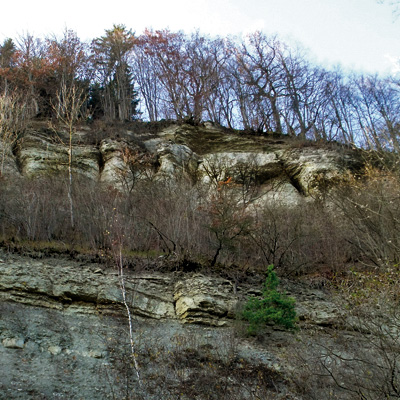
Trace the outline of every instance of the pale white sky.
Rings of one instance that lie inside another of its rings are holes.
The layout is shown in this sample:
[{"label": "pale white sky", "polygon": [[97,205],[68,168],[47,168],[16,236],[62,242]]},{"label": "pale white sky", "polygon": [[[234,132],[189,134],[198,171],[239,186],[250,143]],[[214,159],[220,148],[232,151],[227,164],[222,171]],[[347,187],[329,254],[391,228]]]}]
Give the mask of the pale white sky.
[{"label": "pale white sky", "polygon": [[15,38],[20,34],[28,32],[39,37],[52,34],[61,34],[65,27],[75,30],[82,40],[91,39],[102,35],[105,29],[111,29],[113,24],[122,24],[139,34],[147,27],[158,29],[167,28],[189,32],[197,28],[203,33],[225,36],[261,30],[268,34],[278,34],[282,40],[291,43],[298,42],[309,50],[311,60],[328,68],[339,63],[343,68],[370,73],[393,73],[393,60],[400,58],[400,18],[395,19],[389,6],[378,4],[377,0],[108,0],[65,0],[61,2],[52,0],[12,0],[2,3],[0,19],[0,43],[7,37]]}]

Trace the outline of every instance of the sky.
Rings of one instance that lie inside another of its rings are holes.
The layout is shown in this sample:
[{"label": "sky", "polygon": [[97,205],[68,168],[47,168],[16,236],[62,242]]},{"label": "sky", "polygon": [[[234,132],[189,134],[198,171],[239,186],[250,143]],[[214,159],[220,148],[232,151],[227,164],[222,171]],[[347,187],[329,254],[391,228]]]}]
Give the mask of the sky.
[{"label": "sky", "polygon": [[260,29],[268,35],[277,35],[284,42],[293,46],[300,45],[307,51],[309,60],[326,68],[335,68],[339,66],[344,70],[365,73],[400,74],[400,16],[396,18],[388,1],[384,4],[379,4],[378,0],[118,0],[65,0],[61,2],[52,0],[10,0],[1,5],[0,24],[0,44],[7,37],[16,38],[27,33],[40,37],[48,36],[52,34],[61,35],[65,28],[74,30],[82,40],[90,40],[103,34],[105,29],[111,29],[114,24],[122,24],[131,29],[138,35],[146,28],[180,30],[189,33],[197,29],[202,33],[213,36],[244,35]]}]

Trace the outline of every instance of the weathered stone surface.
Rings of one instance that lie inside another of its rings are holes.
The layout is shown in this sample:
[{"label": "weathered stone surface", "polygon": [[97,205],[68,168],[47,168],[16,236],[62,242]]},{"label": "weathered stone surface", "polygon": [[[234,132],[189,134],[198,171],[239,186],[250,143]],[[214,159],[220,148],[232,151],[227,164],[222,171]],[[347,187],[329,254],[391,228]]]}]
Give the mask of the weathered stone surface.
[{"label": "weathered stone surface", "polygon": [[[31,399],[60,398],[65,400],[74,399],[107,399],[124,398],[127,392],[138,394],[139,388],[129,355],[130,348],[126,318],[108,315],[67,314],[57,310],[25,305],[21,303],[0,302],[0,356],[2,371],[0,382],[0,399]],[[217,371],[214,366],[229,365],[230,371],[237,367],[240,379],[237,383],[234,374],[229,374],[227,383],[235,390],[235,399],[248,399],[241,392],[241,387],[247,390],[255,385],[253,374],[246,378],[249,370],[257,365],[274,370],[280,365],[279,359],[271,352],[247,342],[239,342],[230,331],[223,328],[216,329],[197,325],[183,325],[175,320],[159,321],[135,318],[133,329],[135,350],[144,382],[145,398],[154,399],[166,399],[172,390],[177,390],[179,396],[188,381],[195,387],[201,387],[203,381],[192,380],[200,374],[208,373],[213,380]],[[2,345],[1,337],[12,332],[29,338],[22,349],[9,348]],[[215,353],[215,362],[210,355]]]},{"label": "weathered stone surface", "polygon": [[[19,142],[17,155],[20,168],[22,173],[27,176],[34,176],[46,174],[65,173],[68,171],[68,142],[55,136],[46,136],[35,131],[25,135]],[[72,167],[74,172],[94,179],[98,179],[99,173],[99,163],[100,155],[99,151],[95,146],[81,145],[74,144],[73,148]]]},{"label": "weathered stone surface", "polygon": [[[0,262],[0,301],[11,301],[58,310],[68,314],[93,314],[102,313],[111,314],[124,312],[119,278],[116,270],[103,268],[96,264],[82,265],[72,261],[48,259],[40,261],[22,257],[5,255]],[[126,271],[124,279],[128,303],[134,315],[157,320],[176,319],[184,323],[195,323],[212,326],[223,326],[231,324],[234,318],[238,302],[244,295],[239,299],[235,293],[232,283],[225,279],[198,274],[192,275],[178,274],[144,273],[136,274]],[[288,285],[289,294],[295,297],[300,320],[317,325],[334,325],[339,317],[343,315],[333,301],[329,300],[322,291],[305,287]]]},{"label": "weathered stone surface", "polygon": [[[5,254],[0,259],[0,357],[2,364],[7,366],[0,381],[0,392],[8,398],[51,398],[73,399],[84,398],[97,399],[122,398],[128,381],[130,391],[138,388],[129,354],[130,348],[126,311],[121,303],[121,294],[116,272],[96,265],[83,265],[66,260],[37,260]],[[280,362],[268,351],[255,348],[247,343],[240,344],[229,330],[216,330],[211,326],[221,326],[232,320],[235,300],[230,283],[226,280],[201,276],[171,276],[154,273],[131,275],[126,274],[126,291],[133,318],[132,322],[134,346],[139,362],[141,375],[146,378],[146,385],[156,398],[165,398],[164,391],[179,384],[183,376],[188,380],[197,375],[197,365],[203,368],[199,360],[215,352],[216,364],[223,362],[231,367],[238,359],[236,368],[250,368],[249,363],[260,364],[265,368],[276,368]],[[187,353],[190,358],[187,366],[185,359]],[[241,377],[238,388],[245,383]],[[233,376],[229,384],[236,384]],[[246,385],[255,385],[252,379]],[[123,379],[126,372],[131,378]]]},{"label": "weathered stone surface", "polygon": [[[269,325],[264,334],[255,339],[236,334],[245,328],[240,321],[234,318],[238,299],[235,293],[241,293],[240,300],[245,300],[246,294],[259,295],[261,287],[239,287],[234,291],[231,282],[225,279],[197,274],[130,273],[126,270],[126,294],[132,314],[132,337],[142,376],[146,382],[146,396],[153,392],[155,399],[166,398],[171,391],[198,385],[198,377],[208,374],[211,383],[220,382],[222,370],[229,370],[225,383],[233,390],[237,399],[247,399],[246,394],[257,389],[255,379],[258,366],[276,378],[298,368],[296,352],[300,345],[314,358],[328,345],[339,352],[345,351],[332,341],[332,331],[339,335],[348,330],[354,332],[351,340],[357,344],[359,330],[352,329],[351,320],[347,325],[346,314],[324,290],[312,288],[305,284],[283,280],[282,284],[289,295],[295,297],[300,329],[294,332],[288,332]],[[103,399],[124,398],[126,387],[135,392],[139,388],[132,365],[127,314],[123,306],[117,272],[95,264],[83,264],[63,259],[49,259],[37,260],[0,252],[0,360],[3,367],[0,382],[0,399],[19,398]],[[282,380],[274,380],[273,393],[263,392],[263,398],[299,399]]]},{"label": "weathered stone surface", "polygon": [[[277,201],[287,204],[299,204],[299,198],[318,194],[318,188],[321,183],[325,186],[347,178],[350,170],[360,168],[360,164],[349,149],[330,147],[322,148],[311,144],[299,147],[294,140],[286,137],[257,137],[249,135],[241,135],[212,124],[206,124],[202,127],[195,127],[188,125],[172,124],[155,133],[121,131],[121,137],[104,139],[97,145],[82,144],[91,142],[90,138],[97,136],[89,128],[77,132],[74,137],[73,152],[73,171],[96,180],[100,180],[119,189],[130,187],[139,179],[157,176],[163,179],[176,179],[185,175],[205,183],[213,183],[228,176],[238,185],[242,184],[244,174],[263,187],[263,192],[257,197],[258,201]],[[57,134],[53,131],[43,127],[38,127],[29,131],[15,146],[15,157],[11,154],[7,159],[5,170],[6,174],[18,174],[17,164],[22,175],[33,176],[66,172],[68,167],[68,138],[65,132]],[[132,159],[137,163],[137,168],[132,168]],[[155,162],[142,162],[142,157]]]},{"label": "weathered stone surface", "polygon": [[[0,264],[0,300],[22,302],[32,305],[58,309],[67,312],[94,313],[99,312],[114,312],[122,307],[122,297],[119,279],[116,271],[110,270],[100,270],[97,265],[77,266],[74,262],[47,260],[47,262],[19,258],[15,259],[11,259]],[[176,278],[163,274],[152,274],[126,274],[125,279],[125,285],[130,307],[134,314],[144,317],[157,319],[178,318],[183,322],[199,323],[211,325],[223,325],[234,316],[233,311],[237,300],[233,294],[232,287],[228,281],[200,276]]]},{"label": "weathered stone surface", "polygon": [[20,338],[6,338],[4,339],[3,339],[2,343],[5,348],[18,349],[23,349],[24,347],[24,339]]},{"label": "weathered stone surface", "polygon": [[185,323],[198,323],[215,326],[222,326],[227,324],[227,318],[233,318],[237,300],[233,293],[233,287],[230,282],[222,279],[211,278],[200,275],[181,280],[175,284],[175,288],[174,297],[177,316]]},{"label": "weathered stone surface", "polygon": [[321,326],[333,326],[338,325],[341,321],[343,317],[343,312],[332,302],[319,299],[319,300],[299,302],[296,311],[298,316],[300,320],[305,321],[309,323]]},{"label": "weathered stone surface", "polygon": [[181,175],[188,174],[190,175],[195,173],[197,169],[199,161],[199,158],[188,146],[167,141],[159,143],[157,147],[157,154],[160,165],[157,173],[161,176],[166,177],[178,177]]},{"label": "weathered stone surface", "polygon": [[[115,308],[121,307],[122,296],[117,273],[111,270],[105,271],[101,274],[96,273],[96,266],[79,267],[75,264],[61,261],[59,265],[50,260],[48,263],[34,260],[28,261],[22,259],[0,263],[0,300],[23,302],[33,305],[64,310],[70,309],[74,312],[94,313],[100,310],[112,312]],[[126,290],[133,312],[139,315],[157,319],[164,318],[175,318],[172,289],[168,289],[171,281],[167,276],[160,276],[154,275],[126,276]]]},{"label": "weathered stone surface", "polygon": [[19,171],[17,165],[16,160],[12,152],[12,150],[10,144],[5,144],[0,138],[0,168],[4,169],[1,171],[3,175],[12,175],[17,176],[19,175]]},{"label": "weathered stone surface", "polygon": [[346,166],[356,162],[351,160],[342,151],[336,150],[308,147],[299,149],[290,149],[277,152],[279,158],[285,171],[292,182],[302,194],[307,195],[317,194],[319,185],[323,179],[323,185],[330,182],[334,183],[347,178],[346,173],[348,173]]},{"label": "weathered stone surface", "polygon": [[241,152],[224,152],[207,154],[203,156],[202,161],[199,167],[199,172],[203,177],[203,181],[208,182],[212,179],[221,180],[228,175],[235,181],[240,181],[246,173],[250,177],[256,180],[258,184],[262,184],[271,179],[281,176],[283,173],[281,162],[274,152],[267,152],[263,153],[255,151],[251,152],[247,151]]},{"label": "weathered stone surface", "polygon": [[324,327],[333,327],[344,324],[346,315],[345,310],[341,309],[337,303],[325,292],[319,289],[312,288],[307,285],[299,283],[295,284],[287,282],[286,286],[288,290],[288,294],[296,300],[296,310],[297,316],[300,322],[307,326],[311,327],[316,325]]},{"label": "weathered stone surface", "polygon": [[128,168],[126,164],[123,159],[123,150],[127,147],[127,143],[119,141],[112,139],[103,139],[100,144],[100,151],[102,159],[103,168],[101,172],[101,180],[108,183],[112,183],[114,185],[118,185],[125,174],[126,175],[128,172]]},{"label": "weathered stone surface", "polygon": [[305,202],[309,201],[309,197],[304,197],[290,181],[280,178],[270,180],[269,184],[261,186],[257,197],[254,202],[254,205],[262,208],[266,204],[272,204],[282,206],[286,206],[291,207],[302,204]]},{"label": "weathered stone surface", "polygon": [[[0,252],[0,364],[4,366],[0,383],[0,399],[25,398],[98,399],[125,398],[138,389],[130,351],[128,318],[123,302],[117,270],[95,264],[83,264],[63,259],[32,259]],[[262,338],[245,338],[232,329],[244,330],[243,322],[234,318],[237,305],[250,294],[260,294],[259,288],[242,287],[234,291],[230,281],[215,277],[177,273],[135,273],[126,270],[126,295],[132,315],[133,344],[137,353],[141,371],[150,389],[143,398],[171,398],[171,389],[190,388],[202,382],[203,366],[209,364],[212,377],[225,368],[228,372],[225,383],[237,395],[231,398],[247,399],[256,388],[254,379],[257,375],[251,367],[258,364],[282,375],[297,368],[294,355],[300,343],[304,343],[311,360],[327,343],[332,346],[331,330],[351,329],[354,323],[326,292],[284,282],[288,294],[295,297],[301,330],[291,333],[269,326]],[[124,157],[125,151],[149,155],[158,160],[158,170],[150,171],[164,179],[180,177],[183,173],[194,174],[204,183],[231,177],[238,186],[243,170],[253,174],[260,187],[255,204],[261,206],[270,201],[295,205],[317,193],[320,179],[332,182],[345,178],[351,161],[345,151],[312,147],[293,147],[285,138],[252,137],[248,135],[237,135],[213,124],[198,128],[174,124],[158,133],[129,134],[123,139],[105,139],[97,145],[84,145],[89,131],[79,132],[74,147],[74,171],[121,188],[117,178],[132,173]],[[17,173],[17,164],[22,174],[30,176],[67,171],[68,149],[54,138],[35,131],[25,136],[9,159],[5,173]],[[273,381],[273,392],[258,398],[296,399],[289,386],[282,389],[281,381]],[[207,170],[212,167],[221,172],[211,177]],[[233,366],[239,370],[237,380],[232,372]],[[353,329],[354,341],[360,331]]]}]

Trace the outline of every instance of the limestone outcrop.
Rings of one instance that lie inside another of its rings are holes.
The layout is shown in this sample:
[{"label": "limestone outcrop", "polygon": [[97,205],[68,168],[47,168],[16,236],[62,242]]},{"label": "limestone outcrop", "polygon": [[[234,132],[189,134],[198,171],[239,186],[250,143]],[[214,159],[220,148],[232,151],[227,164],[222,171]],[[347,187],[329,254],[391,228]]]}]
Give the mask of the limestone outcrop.
[{"label": "limestone outcrop", "polygon": [[[0,260],[0,300],[16,302],[64,311],[69,310],[86,313],[111,313],[120,312],[123,307],[120,281],[117,272],[112,269],[103,268],[97,265],[78,266],[73,262],[47,260],[47,262],[18,258],[11,261]],[[226,280],[219,278],[211,278],[200,275],[193,277],[151,273],[129,274],[125,276],[125,285],[130,307],[135,315],[153,319],[177,319],[184,323],[199,323],[212,326],[221,326],[234,317],[234,307],[238,300],[233,294],[232,285]]]},{"label": "limestone outcrop", "polygon": [[[73,261],[54,259],[38,260],[16,256],[8,256],[0,260],[0,301],[20,302],[26,305],[42,307],[58,310],[93,314],[100,313],[107,314],[120,313],[123,308],[120,280],[116,270],[96,264],[78,264]],[[229,326],[235,318],[238,305],[247,296],[245,288],[241,289],[241,296],[235,294],[234,285],[227,279],[196,274],[173,273],[167,274],[155,273],[126,273],[124,279],[129,305],[135,315],[156,320],[170,319],[189,324],[199,324],[211,326]],[[333,324],[337,308],[325,299],[322,293],[315,290],[298,293],[292,290],[298,301],[298,313],[301,319],[324,325]]]},{"label": "limestone outcrop", "polygon": [[[57,135],[50,131],[40,132],[36,130],[28,133],[20,140],[16,147],[16,162],[22,174],[31,177],[42,175],[60,173],[65,173],[68,169],[68,142],[65,135]],[[99,151],[95,146],[74,144],[73,149],[74,162],[73,163],[73,169],[74,173],[78,173],[91,178],[96,179],[99,172]]]},{"label": "limestone outcrop", "polygon": [[300,343],[307,343],[307,351],[317,351],[318,343],[331,340],[329,330],[346,328],[346,315],[326,292],[297,283],[283,282],[288,294],[295,297],[300,329],[296,332],[285,332],[273,326],[267,328],[264,346],[260,341],[240,337],[240,321],[235,313],[248,295],[257,295],[261,293],[257,286],[244,284],[236,287],[227,279],[195,273],[125,272],[126,298],[132,314],[133,345],[138,358],[144,383],[139,387],[132,368],[126,309],[123,304],[119,276],[113,267],[58,258],[34,259],[1,251],[0,256],[0,357],[2,365],[2,376],[0,380],[0,399],[29,398],[94,399],[123,398],[125,391],[144,391],[144,398],[167,398],[169,392],[186,393],[182,398],[192,398],[195,389],[198,398],[207,398],[206,390],[219,393],[218,385],[237,399],[248,399],[248,393],[255,393],[261,398],[300,399],[291,389],[286,374],[293,370],[296,360],[292,357]]},{"label": "limestone outcrop", "polygon": [[[144,122],[140,131],[122,129],[118,134],[103,139],[91,128],[80,129],[73,137],[73,171],[91,178],[119,188],[132,185],[137,179],[177,179],[183,176],[189,179],[206,183],[212,183],[230,176],[236,184],[246,184],[246,179],[259,186],[263,192],[257,197],[263,201],[274,198],[287,203],[297,203],[300,199],[317,193],[321,184],[325,186],[347,178],[348,174],[360,168],[362,163],[357,158],[355,152],[335,145],[321,147],[314,143],[301,143],[284,136],[254,136],[235,132],[210,124],[198,127],[187,125],[172,124],[160,128],[156,133],[147,130]],[[30,129],[18,142],[14,148],[14,154],[7,157],[6,172],[13,173],[18,169],[22,175],[34,176],[64,172],[68,169],[68,138],[65,132],[56,133],[43,126]]]},{"label": "limestone outcrop", "polygon": [[[175,269],[173,258],[134,259],[132,264],[124,269],[125,303],[121,289],[121,279],[110,258],[100,263],[87,262],[83,253],[75,258],[44,258],[42,253],[35,252],[33,257],[22,256],[3,249],[0,253],[0,363],[2,370],[0,381],[0,399],[104,399],[127,398],[156,399],[249,399],[262,398],[299,400],[303,391],[294,386],[307,384],[309,378],[302,369],[305,360],[328,360],[326,349],[335,349],[335,354],[348,351],[350,342],[356,355],[364,339],[358,324],[328,289],[312,287],[300,281],[282,280],[280,288],[295,299],[299,330],[289,332],[271,324],[256,338],[245,336],[246,324],[241,320],[239,311],[248,297],[261,295],[262,277],[248,273],[239,281],[220,269],[206,273],[206,269]],[[109,191],[119,196],[121,190],[130,192],[139,179],[155,182],[181,179],[218,188],[221,181],[233,182],[233,189],[247,187],[253,195],[249,204],[257,205],[272,201],[290,205],[313,199],[321,190],[344,180],[363,166],[353,151],[334,145],[322,147],[312,143],[301,143],[282,136],[256,136],[230,131],[210,123],[195,127],[170,123],[153,130],[146,123],[139,129],[123,129],[109,137],[90,128],[82,128],[73,137],[73,172],[116,189]],[[68,169],[68,136],[37,124],[8,152],[4,165],[4,175],[33,177],[65,173]],[[137,359],[140,370],[135,370],[132,351]],[[316,391],[313,398],[325,398]],[[128,321],[127,304],[132,318]]]},{"label": "limestone outcrop", "polygon": [[176,316],[183,322],[188,323],[199,323],[214,326],[221,326],[226,325],[228,319],[232,320],[235,316],[235,310],[238,300],[234,294],[232,285],[228,280],[217,279],[198,275],[179,280],[175,285],[174,295]]}]

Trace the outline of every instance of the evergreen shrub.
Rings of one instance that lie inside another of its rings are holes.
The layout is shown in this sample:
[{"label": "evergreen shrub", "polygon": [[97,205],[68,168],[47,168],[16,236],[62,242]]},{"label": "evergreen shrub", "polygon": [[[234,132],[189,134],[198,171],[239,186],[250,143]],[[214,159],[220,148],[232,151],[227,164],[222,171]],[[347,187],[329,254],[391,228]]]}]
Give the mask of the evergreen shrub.
[{"label": "evergreen shrub", "polygon": [[284,293],[277,291],[280,282],[274,270],[274,266],[270,265],[267,270],[267,274],[261,298],[253,297],[249,298],[242,312],[242,319],[249,321],[248,332],[250,334],[257,334],[267,323],[272,322],[285,328],[291,329],[295,328],[296,319],[295,300]]}]

